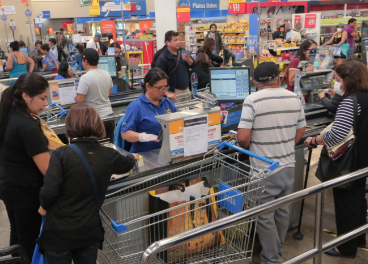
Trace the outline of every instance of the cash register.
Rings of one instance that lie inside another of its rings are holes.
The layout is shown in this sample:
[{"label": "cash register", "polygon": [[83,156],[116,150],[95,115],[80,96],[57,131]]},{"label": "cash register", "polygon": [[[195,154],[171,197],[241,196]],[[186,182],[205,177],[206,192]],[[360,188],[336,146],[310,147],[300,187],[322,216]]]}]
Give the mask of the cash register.
[{"label": "cash register", "polygon": [[308,94],[307,102],[312,104],[321,103],[321,99],[318,96],[318,91],[322,89],[326,89],[331,87],[332,70],[320,70],[322,71],[312,72],[301,71],[295,73],[294,91],[300,98],[305,105],[305,99],[303,95]]}]

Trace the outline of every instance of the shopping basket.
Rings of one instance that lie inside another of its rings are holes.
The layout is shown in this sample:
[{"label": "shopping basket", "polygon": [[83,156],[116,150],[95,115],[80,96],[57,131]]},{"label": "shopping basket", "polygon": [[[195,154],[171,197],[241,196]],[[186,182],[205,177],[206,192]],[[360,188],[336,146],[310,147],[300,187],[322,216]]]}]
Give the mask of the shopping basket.
[{"label": "shopping basket", "polygon": [[[230,215],[259,205],[261,194],[265,187],[266,178],[268,173],[278,167],[279,163],[232,145],[228,142],[223,142],[215,150],[212,156],[205,154],[203,160],[145,178],[138,182],[111,194],[107,195],[100,214],[105,233],[105,239],[103,249],[99,254],[98,263],[139,263],[142,254],[150,244],[161,239],[166,230],[162,230],[163,226],[173,219],[183,217],[183,215],[193,215],[200,210],[216,207],[216,212],[219,219]],[[180,258],[170,259],[170,254],[157,256],[154,263],[227,263],[240,260],[251,260],[254,242],[254,229],[256,225],[256,219],[254,218],[221,231],[221,243],[202,246],[197,254],[189,254],[183,253]],[[200,178],[206,178],[209,185],[213,187],[213,193],[159,212],[149,214],[149,192],[173,184],[180,184],[186,181]],[[241,153],[260,159],[269,165],[263,169],[258,169],[239,161]],[[240,151],[226,155],[218,150],[227,147]],[[206,242],[206,237],[191,242],[198,243]],[[194,206],[199,203],[203,203],[201,209]],[[184,212],[183,208],[191,208]],[[173,215],[174,210],[179,213]]]}]

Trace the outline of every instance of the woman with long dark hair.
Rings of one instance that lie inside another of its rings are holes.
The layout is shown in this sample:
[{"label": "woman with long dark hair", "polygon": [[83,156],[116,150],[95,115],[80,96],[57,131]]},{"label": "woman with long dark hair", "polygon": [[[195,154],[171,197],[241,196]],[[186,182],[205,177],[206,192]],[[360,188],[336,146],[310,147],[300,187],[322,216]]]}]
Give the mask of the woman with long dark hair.
[{"label": "woman with long dark hair", "polygon": [[196,57],[196,66],[192,71],[192,73],[196,73],[198,78],[198,88],[205,88],[209,83],[210,85],[210,73],[209,68],[211,65],[211,61],[208,55],[204,52],[199,52]]},{"label": "woman with long dark hair", "polygon": [[219,56],[212,53],[215,49],[215,40],[211,38],[206,38],[202,47],[200,47],[197,53],[197,56],[199,52],[204,52],[208,55],[214,66],[221,66],[219,65],[223,63],[223,58]]},{"label": "woman with long dark hair", "polygon": [[79,70],[83,70],[82,57],[83,52],[85,49],[84,44],[82,43],[78,43],[76,46],[76,48],[78,52],[78,53],[74,55],[74,57],[77,63]]},{"label": "woman with long dark hair", "polygon": [[[301,71],[301,68],[298,68],[299,62],[309,60],[309,56],[310,50],[314,48],[315,49],[317,48],[317,44],[314,40],[310,39],[305,39],[302,43],[295,58],[291,61],[287,70],[286,76],[287,84],[287,89],[290,91],[294,92],[294,88],[295,74],[296,72]],[[314,67],[315,66],[311,65],[306,68],[307,71],[313,71]]]},{"label": "woman with long dark hair", "polygon": [[55,77],[54,81],[55,80],[58,80],[71,78],[74,74],[70,68],[68,62],[64,61],[62,61],[59,66],[58,73],[59,75]]},{"label": "woman with long dark hair", "polygon": [[31,115],[37,115],[43,111],[48,104],[47,98],[49,93],[47,80],[39,74],[27,73],[20,76],[13,86],[9,87],[3,92],[0,103],[0,196],[5,204],[10,224],[10,245],[20,244],[24,247],[30,259],[32,259],[36,239],[39,235],[41,223],[41,216],[37,213],[40,206],[39,195],[40,190],[43,183],[43,178],[48,167],[50,158],[47,139],[44,135],[40,125]]}]

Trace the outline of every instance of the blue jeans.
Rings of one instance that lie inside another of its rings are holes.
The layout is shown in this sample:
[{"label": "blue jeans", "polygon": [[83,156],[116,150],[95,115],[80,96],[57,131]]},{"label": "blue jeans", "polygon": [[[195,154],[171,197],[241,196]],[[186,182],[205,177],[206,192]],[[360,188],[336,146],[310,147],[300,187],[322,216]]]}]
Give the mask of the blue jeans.
[{"label": "blue jeans", "polygon": [[348,59],[353,57],[354,55],[354,48],[352,47],[350,47],[347,52],[346,58]]},{"label": "blue jeans", "polygon": [[90,246],[83,248],[70,251],[57,251],[45,250],[45,254],[46,262],[48,264],[71,264],[73,259],[74,263],[75,264],[96,264],[99,242],[97,242]]}]

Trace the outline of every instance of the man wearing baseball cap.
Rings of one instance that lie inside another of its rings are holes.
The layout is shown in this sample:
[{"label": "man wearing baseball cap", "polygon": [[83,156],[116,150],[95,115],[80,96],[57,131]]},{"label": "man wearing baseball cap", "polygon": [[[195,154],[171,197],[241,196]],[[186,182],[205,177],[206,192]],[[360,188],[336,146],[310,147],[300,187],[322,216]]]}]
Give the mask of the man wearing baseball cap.
[{"label": "man wearing baseball cap", "polygon": [[[301,139],[305,132],[306,125],[303,107],[300,100],[296,94],[280,87],[279,67],[274,62],[263,62],[254,70],[254,83],[260,91],[253,93],[246,98],[243,105],[241,120],[238,127],[238,142],[240,146],[260,155],[279,162],[280,166],[269,174],[267,178],[265,191],[261,194],[261,205],[291,193],[294,181],[295,153],[294,147]],[[262,246],[261,259],[263,264],[270,263],[283,263],[282,253],[284,240],[289,226],[288,220],[289,218],[288,207],[286,206],[258,217],[257,232]],[[251,166],[261,169],[267,167],[267,164],[255,158],[250,158]]]},{"label": "man wearing baseball cap", "polygon": [[[102,118],[113,114],[113,112],[109,98],[109,96],[112,92],[113,83],[110,74],[106,71],[98,68],[99,56],[96,50],[92,49],[86,49],[82,54],[82,64],[87,73],[81,76],[77,90],[77,95],[74,100],[78,103],[84,103],[93,107],[94,107],[100,116]],[[112,142],[114,134],[115,128],[115,124],[114,120],[110,121],[104,121],[106,132],[106,136]]]},{"label": "man wearing baseball cap", "polygon": [[96,32],[94,36],[91,40],[89,40],[86,46],[87,49],[93,49],[97,51],[99,55],[102,55],[102,52],[100,46],[100,40],[102,40],[102,36],[100,32]]}]

